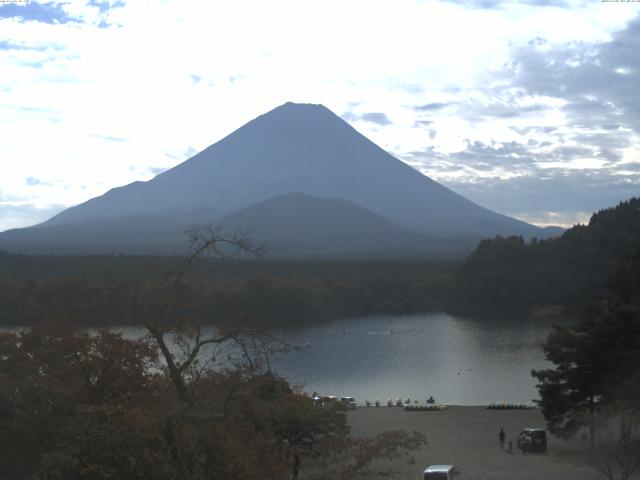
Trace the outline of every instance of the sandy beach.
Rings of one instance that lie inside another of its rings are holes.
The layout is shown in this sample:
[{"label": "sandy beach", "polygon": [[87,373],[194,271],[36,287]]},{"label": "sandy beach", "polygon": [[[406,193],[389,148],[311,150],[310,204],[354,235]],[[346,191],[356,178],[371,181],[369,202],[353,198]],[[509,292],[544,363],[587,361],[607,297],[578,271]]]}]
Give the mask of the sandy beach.
[{"label": "sandy beach", "polygon": [[[412,455],[415,463],[403,462],[397,479],[416,480],[422,479],[422,472],[429,464],[454,464],[461,472],[460,480],[539,480],[543,479],[584,480],[596,480],[605,478],[593,468],[585,464],[584,457],[588,446],[576,442],[565,442],[548,434],[548,454],[531,453],[524,456],[515,446],[517,435],[523,427],[545,427],[543,416],[538,409],[518,410],[488,410],[484,407],[466,406],[453,406],[444,411],[428,412],[424,411],[410,412],[398,407],[361,408],[347,413],[354,437],[370,437],[387,430],[416,430],[427,436],[428,445]],[[515,452],[511,455],[500,449],[498,435],[500,428],[504,428],[508,440],[513,441]]]}]

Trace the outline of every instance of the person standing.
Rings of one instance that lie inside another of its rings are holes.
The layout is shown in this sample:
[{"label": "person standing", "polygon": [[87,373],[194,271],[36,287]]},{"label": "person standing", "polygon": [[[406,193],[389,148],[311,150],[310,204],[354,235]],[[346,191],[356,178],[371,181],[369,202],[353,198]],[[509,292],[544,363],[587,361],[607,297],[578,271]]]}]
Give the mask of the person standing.
[{"label": "person standing", "polygon": [[501,428],[498,435],[499,437],[499,441],[500,447],[503,451],[504,449],[505,441],[506,433],[505,433],[503,428]]},{"label": "person standing", "polygon": [[529,444],[528,446],[530,440],[528,436],[525,432],[520,433],[519,441],[520,447],[522,451],[523,454],[526,454],[528,449]]}]

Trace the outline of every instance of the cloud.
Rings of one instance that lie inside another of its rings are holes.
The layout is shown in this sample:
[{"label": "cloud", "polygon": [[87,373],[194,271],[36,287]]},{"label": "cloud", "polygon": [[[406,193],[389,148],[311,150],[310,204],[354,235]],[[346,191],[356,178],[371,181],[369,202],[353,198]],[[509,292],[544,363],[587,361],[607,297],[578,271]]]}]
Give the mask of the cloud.
[{"label": "cloud", "polygon": [[[605,39],[590,41],[551,42],[538,36],[513,49],[508,60],[499,68],[487,73],[484,85],[477,84],[474,91],[461,91],[454,102],[428,103],[414,109],[418,117],[412,126],[423,131],[428,140],[422,149],[404,152],[403,160],[480,204],[501,212],[544,223],[553,218],[552,213],[565,224],[570,224],[586,211],[596,210],[640,194],[640,105],[640,58],[636,53],[640,48],[640,16],[635,16]],[[475,2],[476,6],[497,7],[506,2]],[[445,138],[449,138],[451,146],[443,149]],[[451,127],[453,117],[457,120],[455,132]]]},{"label": "cloud", "polygon": [[348,111],[341,115],[342,119],[348,122],[358,122],[360,121],[372,123],[382,126],[390,125],[393,123],[388,117],[385,113],[379,112],[368,112],[359,114],[352,111]]},{"label": "cloud", "polygon": [[[636,174],[631,178],[622,178],[607,170],[574,171],[570,172],[555,170],[547,172],[544,176],[522,176],[504,180],[495,179],[501,188],[492,188],[490,193],[484,196],[491,206],[502,205],[511,212],[519,211],[554,210],[592,211],[616,204],[621,200],[640,195],[640,176]],[[491,179],[485,182],[458,184],[458,188],[475,197],[480,194],[479,189],[490,185]]]},{"label": "cloud", "polygon": [[620,201],[640,195],[640,163],[627,163],[624,169],[614,164],[600,165],[596,168],[570,169],[571,162],[589,155],[589,150],[570,147],[554,146],[544,153],[532,151],[527,145],[514,142],[499,144],[485,144],[477,141],[468,144],[465,150],[449,155],[443,155],[432,148],[427,151],[413,153],[404,160],[463,196],[489,209],[541,225],[552,225],[569,226],[585,220],[585,212],[591,212],[616,204]]},{"label": "cloud", "polygon": [[49,186],[53,184],[46,182],[34,177],[27,177],[25,180],[26,185],[31,186],[45,185]]},{"label": "cloud", "polygon": [[[502,185],[487,178],[550,177],[546,192],[554,188],[561,172],[569,173],[584,165],[611,175],[601,175],[601,181],[630,180],[636,172],[633,156],[638,147],[632,104],[637,97],[632,89],[618,91],[618,81],[634,86],[636,71],[634,34],[626,32],[632,10],[604,6],[593,2],[527,2],[487,1],[451,2],[400,0],[391,4],[355,0],[351,2],[332,1],[304,4],[291,0],[252,3],[249,17],[246,2],[184,2],[171,0],[155,3],[152,10],[145,1],[51,0],[20,7],[20,16],[7,16],[6,5],[0,6],[0,127],[0,158],[11,165],[0,178],[0,188],[17,201],[42,207],[51,204],[72,205],[134,180],[148,180],[157,172],[175,166],[253,118],[289,100],[325,104],[383,148],[439,180],[457,186],[479,185],[499,190]],[[607,67],[606,77],[573,95],[572,75],[594,77],[586,69],[595,54]],[[47,180],[51,185],[25,185],[28,177]],[[632,42],[632,49],[607,46],[613,41]],[[487,201],[499,195],[487,190]],[[605,92],[606,82],[617,92]]]},{"label": "cloud", "polygon": [[90,134],[90,137],[112,142],[127,142],[126,138],[122,137],[107,135],[94,134]]},{"label": "cloud", "polygon": [[89,0],[88,5],[98,8],[101,13],[106,13],[111,10],[115,8],[120,8],[126,5],[124,1],[120,0]]},{"label": "cloud", "polygon": [[417,111],[429,111],[440,110],[447,107],[450,104],[446,103],[438,102],[432,102],[434,103],[429,103],[419,106],[413,107]]},{"label": "cloud", "polygon": [[40,208],[32,204],[12,205],[7,205],[0,202],[0,232],[14,228],[20,228],[29,225],[40,223],[50,218],[64,209],[64,206],[57,205],[53,205],[46,208]]},{"label": "cloud", "polygon": [[513,104],[508,105],[500,104],[495,104],[479,109],[478,114],[483,114],[486,116],[492,116],[506,118],[518,117],[532,112],[536,113],[551,109],[552,107],[548,105],[539,104],[526,106],[521,106]]},{"label": "cloud", "polygon": [[30,1],[0,2],[0,19],[12,19],[22,24],[41,24],[55,26],[70,24],[75,25],[89,24],[99,28],[106,28],[112,25],[113,12],[126,5],[124,1],[118,0],[81,0],[72,2],[67,0],[48,0]]},{"label": "cloud", "polygon": [[512,82],[534,94],[545,95],[564,99],[568,102],[563,108],[573,126],[579,127],[584,125],[592,127],[599,126],[617,125],[627,126],[636,132],[640,131],[640,91],[637,87],[640,81],[640,57],[636,54],[640,46],[640,16],[636,16],[625,28],[615,33],[609,41],[601,43],[591,44],[581,42],[551,49],[529,46],[516,51],[510,67],[514,75]]},{"label": "cloud", "polygon": [[392,123],[385,113],[379,112],[367,112],[369,113],[364,113],[360,115],[360,119],[364,121],[369,122],[375,123],[382,126],[388,125]]},{"label": "cloud", "polygon": [[522,212],[512,212],[510,215],[528,223],[534,224],[542,227],[553,226],[557,226],[565,228],[569,228],[578,224],[587,224],[594,211],[584,211],[570,210],[568,211],[542,211],[532,212],[528,211]]},{"label": "cloud", "polygon": [[[418,151],[410,152],[406,158],[412,163],[419,166],[426,174],[432,174],[434,164],[439,171],[435,176],[440,177],[449,173],[458,178],[463,178],[467,181],[471,181],[476,177],[500,177],[502,172],[508,172],[510,176],[516,176],[535,173],[536,165],[547,161],[554,162],[567,162],[578,156],[578,150],[567,147],[558,147],[546,148],[544,152],[536,153],[529,142],[523,143],[514,141],[485,143],[478,140],[472,141],[466,140],[466,147],[462,150],[456,152],[443,154],[432,147],[424,151]],[[466,176],[460,173],[466,171]]]},{"label": "cloud", "polygon": [[[47,49],[47,47],[42,46],[28,45],[21,43],[9,40],[2,40],[0,43],[0,50],[35,50],[42,51]],[[0,10],[2,7],[0,3]]]},{"label": "cloud", "polygon": [[0,3],[0,18],[15,18],[21,21],[33,21],[50,24],[62,24],[70,22],[76,22],[79,20],[71,16],[64,8],[63,4],[55,2],[39,2],[29,1],[27,2],[12,2]]},{"label": "cloud", "polygon": [[516,1],[512,0],[447,0],[453,3],[467,7],[479,9],[500,9],[515,4],[525,5],[533,7],[546,7],[569,8],[571,5],[569,1],[561,0],[520,0]]},{"label": "cloud", "polygon": [[640,196],[640,162],[622,162],[617,154],[604,156],[597,146],[587,144],[571,146],[532,140],[526,143],[512,142],[486,144],[480,141],[468,142],[465,150],[445,155],[432,148],[419,152],[412,152],[405,159],[408,163],[462,195],[489,209],[542,225],[554,224],[550,220],[549,212],[556,212],[556,224],[565,226],[584,221],[584,212],[593,212],[634,196]]},{"label": "cloud", "polygon": [[475,182],[465,182],[449,181],[445,183],[448,187],[474,201],[493,210],[520,218],[539,218],[537,222],[548,224],[543,218],[549,212],[555,212],[565,219],[559,225],[568,225],[583,221],[583,217],[574,217],[582,212],[591,212],[617,204],[619,201],[640,195],[640,175],[636,175],[632,178],[622,178],[607,170],[565,172],[560,170],[548,171],[546,176],[528,175],[508,179],[494,178],[479,179]]},{"label": "cloud", "polygon": [[354,122],[359,120],[360,119],[359,115],[358,115],[351,111],[346,111],[340,115],[341,118],[347,122]]}]

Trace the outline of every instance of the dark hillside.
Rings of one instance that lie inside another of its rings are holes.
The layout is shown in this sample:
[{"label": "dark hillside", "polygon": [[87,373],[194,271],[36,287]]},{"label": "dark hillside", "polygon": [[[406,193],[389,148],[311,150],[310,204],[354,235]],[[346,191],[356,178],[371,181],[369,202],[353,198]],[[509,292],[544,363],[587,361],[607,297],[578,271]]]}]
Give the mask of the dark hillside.
[{"label": "dark hillside", "polygon": [[[187,285],[205,323],[215,323],[240,320],[255,321],[270,325],[300,325],[347,316],[387,313],[415,313],[441,308],[449,291],[454,265],[449,263],[382,261],[313,261],[233,260],[208,259],[193,266]],[[82,256],[17,255],[0,252],[0,326],[31,325],[58,319],[80,326],[128,325],[136,322],[126,301],[114,297],[109,287],[120,286],[136,291],[146,282],[154,282],[172,272],[185,259],[181,257],[107,255]]]},{"label": "dark hillside", "polygon": [[624,283],[632,258],[640,256],[640,198],[633,198],[614,207],[599,211],[592,216],[588,225],[576,225],[556,239],[524,241],[522,237],[499,237],[483,241],[461,266],[456,278],[453,297],[452,308],[494,307],[529,307],[537,305],[574,305],[602,297],[612,282]]}]

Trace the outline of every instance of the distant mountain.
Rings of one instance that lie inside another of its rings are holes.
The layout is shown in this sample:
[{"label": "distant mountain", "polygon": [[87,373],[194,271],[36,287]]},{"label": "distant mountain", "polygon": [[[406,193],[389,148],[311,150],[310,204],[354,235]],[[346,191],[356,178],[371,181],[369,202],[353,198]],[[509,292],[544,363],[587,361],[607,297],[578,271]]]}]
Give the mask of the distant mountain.
[{"label": "distant mountain", "polygon": [[543,228],[542,227],[543,234],[541,238],[545,238],[558,237],[564,234],[566,230],[566,229],[561,227],[555,226],[548,226]]},{"label": "distant mountain", "polygon": [[16,253],[95,254],[110,253],[121,254],[167,254],[184,253],[187,247],[186,238],[183,232],[188,225],[173,218],[164,216],[142,215],[93,220],[57,225],[45,225],[29,228],[9,230],[0,234],[0,248]]},{"label": "distant mountain", "polygon": [[215,222],[230,230],[237,228],[249,230],[256,239],[267,244],[268,253],[273,256],[320,256],[324,257],[357,256],[404,257],[411,255],[431,256],[436,250],[443,254],[447,251],[455,257],[470,252],[479,239],[462,239],[446,242],[410,231],[352,202],[340,199],[320,198],[298,193],[291,193],[258,203],[219,219]]},{"label": "distant mountain", "polygon": [[[183,223],[180,218],[194,212],[212,209],[220,215],[226,215],[270,199],[294,192],[325,198],[341,199],[358,205],[407,230],[436,237],[491,237],[497,234],[546,237],[543,229],[485,209],[455,193],[393,157],[370,141],[337,116],[321,105],[287,103],[253,120],[220,141],[175,167],[146,182],[136,182],[111,190],[103,195],[66,210],[35,228],[27,229],[20,233],[23,240],[40,228],[95,222],[108,219],[116,224],[124,217],[156,219],[167,215]],[[0,249],[10,237],[15,238],[16,232],[0,234]],[[83,235],[70,237],[67,245],[77,245]],[[37,243],[35,237],[27,242]]]},{"label": "distant mountain", "polygon": [[366,209],[346,200],[320,198],[298,193],[290,193],[255,204],[223,217],[216,222],[229,230],[236,228],[247,229],[261,242],[266,242],[270,253],[287,253],[292,255],[307,254],[337,254],[392,249],[404,249],[418,245],[423,236],[405,229]]},{"label": "distant mountain", "polygon": [[18,253],[95,254],[111,253],[122,254],[183,254],[187,247],[187,238],[184,233],[189,226],[198,223],[212,223],[220,216],[220,212],[212,208],[202,208],[189,210],[180,214],[173,214],[169,211],[162,214],[134,215],[86,220],[78,222],[52,225],[46,222],[30,228],[14,229],[0,233],[0,249]]},{"label": "distant mountain", "polygon": [[[379,258],[395,258],[413,256],[446,258],[459,257],[469,253],[480,239],[474,238],[441,239],[425,236],[408,230],[354,203],[345,200],[314,197],[299,193],[291,193],[258,203],[213,221],[230,232],[241,230],[249,232],[256,242],[264,244],[270,257]],[[185,252],[187,238],[183,233],[190,224],[186,219],[149,215],[120,217],[58,225],[42,225],[36,228],[12,230],[2,234],[1,245],[11,251],[35,253],[126,253],[181,254]]]}]

